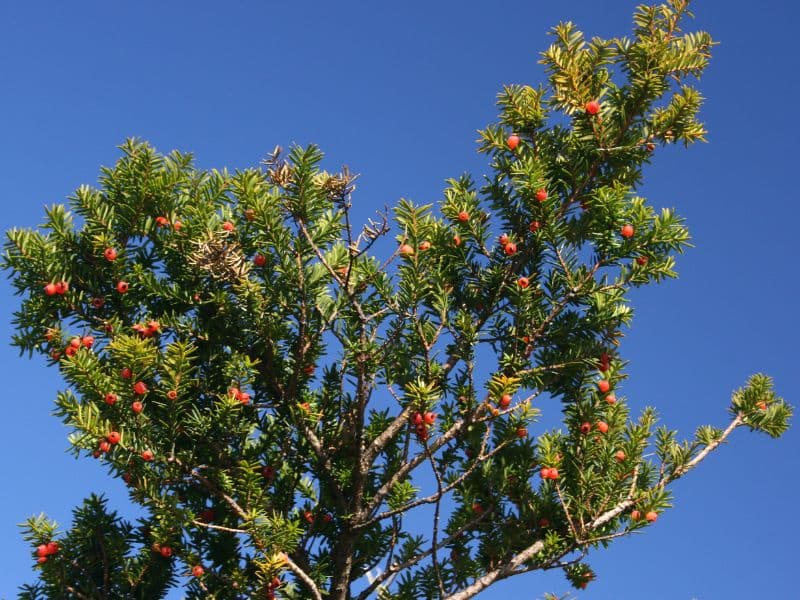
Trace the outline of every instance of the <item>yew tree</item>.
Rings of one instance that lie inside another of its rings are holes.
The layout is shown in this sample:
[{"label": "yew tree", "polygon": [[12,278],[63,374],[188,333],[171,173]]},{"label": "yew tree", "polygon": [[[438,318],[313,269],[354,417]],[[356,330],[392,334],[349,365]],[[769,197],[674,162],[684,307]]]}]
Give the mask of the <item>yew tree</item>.
[{"label": "yew tree", "polygon": [[[652,525],[670,505],[669,485],[692,470],[741,427],[780,437],[792,412],[765,375],[755,375],[732,395],[725,423],[699,427],[689,440],[660,425],[652,407],[633,415],[622,392],[627,363],[620,342],[633,317],[628,291],[675,276],[675,255],[688,246],[689,232],[673,210],[657,210],[637,192],[643,169],[665,144],[691,145],[704,139],[696,81],[707,65],[714,42],[708,33],[683,31],[688,0],[670,0],[664,5],[638,7],[630,37],[588,40],[572,23],[559,23],[541,60],[549,76],[543,86],[508,85],[498,94],[499,120],[480,132],[479,149],[490,161],[480,184],[467,174],[449,180],[439,203],[423,206],[404,200],[362,226],[352,215],[355,174],[322,170],[322,153],[316,146],[277,149],[258,167],[233,172],[198,169],[189,153],[160,154],[140,140],[123,143],[117,164],[103,169],[97,187],[81,186],[64,205],[49,206],[42,227],[8,231],[3,264],[21,298],[13,344],[59,370],[67,387],[57,395],[55,413],[69,426],[73,454],[100,461],[110,477],[123,479],[141,518],[121,519],[103,496],[90,495],[64,530],[42,515],[23,525],[39,579],[21,590],[20,598],[159,598],[181,585],[187,598],[467,599],[508,577],[560,567],[574,586],[582,589],[596,576],[585,560],[592,550]],[[554,428],[536,425],[549,412]]]}]

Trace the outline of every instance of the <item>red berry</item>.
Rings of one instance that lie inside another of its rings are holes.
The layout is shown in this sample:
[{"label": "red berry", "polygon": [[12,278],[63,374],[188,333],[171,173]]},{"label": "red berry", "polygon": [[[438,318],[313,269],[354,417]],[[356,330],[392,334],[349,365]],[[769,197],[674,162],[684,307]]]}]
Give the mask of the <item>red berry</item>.
[{"label": "red berry", "polygon": [[43,556],[41,556],[37,558],[37,563],[40,564],[44,564],[46,561],[47,563],[47,557]]},{"label": "red berry", "polygon": [[127,379],[133,378],[132,377],[132,371],[130,368],[126,367],[122,369],[120,373],[122,378]]},{"label": "red berry", "polygon": [[766,402],[762,400],[762,401],[757,402],[756,405],[757,408],[762,411],[766,411],[767,410],[767,406]]},{"label": "red berry", "polygon": [[598,421],[596,424],[596,428],[602,433],[604,434],[608,431],[609,427],[609,426],[606,422],[602,421]]},{"label": "red berry", "polygon": [[254,258],[253,260],[254,264],[258,267],[263,267],[266,263],[266,256],[260,253],[257,253]]},{"label": "red berry", "polygon": [[510,256],[516,253],[517,251],[517,246],[514,242],[510,242],[506,244],[505,243],[504,249],[505,253]]},{"label": "red berry", "polygon": [[309,510],[305,510],[303,513],[303,517],[305,521],[309,524],[313,524],[315,519],[313,512]]},{"label": "red berry", "polygon": [[413,415],[412,421],[415,426],[421,426],[423,423],[424,419],[422,414],[418,412]]},{"label": "red berry", "polygon": [[432,412],[429,411],[424,414],[424,420],[427,425],[433,425],[436,419],[436,414]]},{"label": "red berry", "polygon": [[482,514],[484,510],[480,503],[475,502],[477,503],[473,503],[472,507],[472,511],[477,514]]},{"label": "red berry", "polygon": [[47,545],[46,544],[42,544],[37,547],[37,548],[36,552],[37,556],[42,557],[46,556],[49,554]]},{"label": "red berry", "polygon": [[559,473],[557,468],[554,467],[549,469],[549,478],[553,480],[555,480],[559,478]]},{"label": "red berry", "polygon": [[509,241],[509,236],[505,233],[504,233],[499,236],[499,243],[502,245],[506,245]]},{"label": "red berry", "polygon": [[238,398],[241,403],[241,404],[245,405],[249,404],[251,397],[249,393],[245,392],[240,392],[239,396]]},{"label": "red berry", "polygon": [[61,356],[61,352],[57,351],[58,350],[53,350],[50,355],[53,360],[59,360]]},{"label": "red berry", "polygon": [[458,220],[463,223],[468,222],[470,217],[468,212],[466,211],[460,211],[458,214]]},{"label": "red berry", "polygon": [[142,402],[138,401],[134,401],[131,405],[131,408],[134,414],[140,414],[143,410],[143,406]]},{"label": "red berry", "polygon": [[52,283],[45,285],[44,287],[44,291],[47,296],[52,296],[57,294],[57,288],[56,284]]},{"label": "red berry", "polygon": [[498,403],[501,408],[505,409],[509,407],[511,403],[512,400],[512,396],[508,394],[504,394],[500,399]]},{"label": "red berry", "polygon": [[160,547],[159,551],[160,555],[164,558],[168,558],[172,556],[172,548],[169,546],[165,545]]},{"label": "red berry", "polygon": [[414,249],[411,245],[407,244],[402,244],[399,249],[399,252],[401,256],[410,256],[414,254]]},{"label": "red berry", "polygon": [[173,223],[173,227],[176,232],[179,232],[182,228],[182,222],[178,220],[177,220]]},{"label": "red berry", "polygon": [[168,225],[169,223],[168,219],[164,216],[157,216],[155,220],[156,224],[160,227],[164,227]]},{"label": "red berry", "polygon": [[95,450],[92,454],[93,458],[97,459],[98,458],[101,456],[101,452],[99,450]]},{"label": "red berry", "polygon": [[65,354],[69,357],[74,357],[77,352],[77,348],[73,346],[68,346],[65,350]]},{"label": "red berry", "polygon": [[637,521],[641,518],[641,512],[638,510],[633,510],[630,515],[632,520]]},{"label": "red berry", "polygon": [[654,511],[650,511],[645,514],[645,519],[649,522],[655,522],[658,518],[658,514]]},{"label": "red berry", "polygon": [[632,238],[634,234],[634,229],[632,225],[628,224],[627,224],[622,227],[620,231],[623,238],[628,239]]},{"label": "red berry", "polygon": [[638,256],[636,259],[636,263],[641,266],[642,266],[646,265],[648,261],[648,257],[641,255],[643,256]]},{"label": "red berry", "polygon": [[432,244],[428,241],[422,241],[419,245],[419,250],[422,251],[426,251],[430,249],[431,245]]},{"label": "red berry", "polygon": [[108,443],[114,445],[120,442],[121,438],[121,436],[119,432],[115,431],[110,431],[106,437]]},{"label": "red berry", "polygon": [[92,299],[91,303],[92,305],[95,309],[99,309],[103,307],[105,303],[105,299],[101,297],[97,297]]},{"label": "red berry", "polygon": [[583,422],[580,426],[580,431],[582,434],[586,434],[590,432],[592,428],[592,425],[588,422]]},{"label": "red berry", "polygon": [[132,476],[131,473],[127,472],[122,475],[122,479],[124,480],[126,484],[130,485],[132,480]]},{"label": "red berry", "polygon": [[616,452],[614,456],[617,461],[619,462],[623,462],[626,458],[624,451],[620,450]]},{"label": "red berry", "polygon": [[518,146],[520,142],[520,137],[515,134],[511,134],[507,139],[507,145],[510,150],[515,150]]},{"label": "red berry", "polygon": [[169,400],[176,400],[178,395],[176,390],[169,390],[166,395]]},{"label": "red berry", "polygon": [[65,281],[61,281],[56,284],[56,292],[61,295],[65,294],[68,291],[69,287],[69,283]]},{"label": "red berry", "polygon": [[317,366],[312,364],[304,367],[303,370],[304,373],[309,376],[314,374],[316,367]]},{"label": "red berry", "polygon": [[332,516],[330,513],[326,513],[324,514],[323,515],[323,521],[326,523],[330,523],[333,521],[333,517]]},{"label": "red berry", "polygon": [[535,233],[539,230],[541,226],[539,221],[532,221],[529,226],[529,230],[531,233]]},{"label": "red berry", "polygon": [[117,252],[113,247],[109,247],[104,250],[104,257],[109,261],[115,261],[118,255],[117,256]]},{"label": "red berry", "polygon": [[546,190],[547,189],[542,188],[538,189],[535,193],[535,199],[539,202],[543,202],[548,199],[548,194]]},{"label": "red berry", "polygon": [[146,384],[141,381],[137,381],[133,386],[134,392],[139,395],[145,395],[149,390]]},{"label": "red berry", "polygon": [[528,288],[530,284],[530,282],[528,278],[524,276],[523,276],[518,279],[518,286],[524,289]]},{"label": "red berry", "polygon": [[116,394],[111,392],[110,392],[106,394],[104,399],[105,403],[109,405],[113,405],[117,402],[118,398]]},{"label": "red berry", "polygon": [[81,341],[82,345],[86,348],[91,348],[94,343],[94,337],[90,336],[86,336],[81,339]]},{"label": "red berry", "polygon": [[455,235],[453,238],[453,244],[457,247],[461,245],[462,241],[459,235]]},{"label": "red berry", "polygon": [[605,398],[606,403],[610,405],[614,405],[616,402],[616,398],[614,394],[608,394]]},{"label": "red berry", "polygon": [[140,455],[143,460],[147,462],[151,461],[154,459],[154,455],[152,451],[150,450],[143,450]]},{"label": "red berry", "polygon": [[234,224],[229,221],[225,221],[222,225],[223,230],[230,232],[234,230]]},{"label": "red berry", "polygon": [[70,340],[69,345],[74,348],[76,349],[80,348],[81,344],[81,338],[77,337],[75,337]]},{"label": "red berry", "polygon": [[516,434],[518,438],[524,438],[528,436],[528,431],[525,427],[520,427],[516,429]]},{"label": "red berry", "polygon": [[550,479],[551,468],[542,468],[540,471],[540,477],[543,479]]},{"label": "red berry", "polygon": [[105,453],[109,452],[111,447],[109,443],[109,442],[104,440],[100,442],[98,448],[100,452]]},{"label": "red berry", "polygon": [[540,528],[545,528],[549,527],[550,523],[548,518],[543,517],[539,519],[538,524]]},{"label": "red berry", "polygon": [[589,100],[585,105],[585,110],[587,114],[591,115],[595,115],[600,112],[601,106],[599,102],[595,100]]},{"label": "red berry", "polygon": [[204,572],[204,568],[200,565],[195,565],[192,569],[191,571],[193,576],[198,578],[203,576]]},{"label": "red berry", "polygon": [[274,467],[270,465],[266,465],[262,468],[261,473],[264,478],[268,480],[272,480],[274,478],[276,471]]},{"label": "red berry", "polygon": [[600,392],[603,393],[607,393],[610,389],[610,384],[607,380],[603,379],[597,382],[597,386]]},{"label": "red berry", "polygon": [[119,281],[116,285],[116,289],[120,294],[124,294],[128,292],[129,288],[129,283],[125,281]]}]

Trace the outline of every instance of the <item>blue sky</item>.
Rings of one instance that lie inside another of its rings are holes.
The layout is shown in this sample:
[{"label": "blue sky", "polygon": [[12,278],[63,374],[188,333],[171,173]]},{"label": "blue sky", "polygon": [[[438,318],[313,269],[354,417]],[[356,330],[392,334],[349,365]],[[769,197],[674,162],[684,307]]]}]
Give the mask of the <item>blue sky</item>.
[{"label": "blue sky", "polygon": [[[543,77],[536,56],[548,43],[545,31],[560,20],[574,20],[588,33],[608,36],[627,32],[635,1],[530,1],[282,2],[99,2],[0,2],[0,183],[0,229],[39,224],[43,205],[61,201],[80,184],[96,182],[99,166],[117,159],[115,146],[131,135],[147,139],[164,152],[174,148],[195,152],[200,167],[254,167],[276,145],[320,143],[332,169],[343,163],[362,174],[354,201],[362,217],[404,196],[423,203],[440,199],[444,178],[485,169],[475,150],[476,130],[495,119],[494,96],[503,83],[537,83]],[[692,149],[659,151],[642,190],[657,206],[675,206],[688,221],[696,247],[678,261],[681,279],[634,293],[636,318],[621,350],[631,363],[624,391],[634,406],[657,405],[665,423],[690,435],[698,424],[723,424],[730,391],[758,370],[775,376],[777,391],[795,404],[800,396],[796,365],[798,258],[795,223],[798,123],[797,33],[800,12],[792,2],[696,1],[697,27],[710,30],[721,43],[702,85],[710,143]],[[800,522],[794,515],[800,447],[797,429],[778,442],[738,431],[733,442],[674,488],[677,505],[643,535],[617,542],[590,562],[600,575],[580,596],[595,599],[705,600],[789,596],[796,584],[795,541],[800,535]],[[119,507],[126,503],[122,485],[105,478],[99,465],[66,456],[66,430],[50,413],[59,378],[40,360],[28,361],[2,343],[3,417],[0,421],[0,557],[0,597],[12,597],[18,584],[32,579],[30,556],[15,527],[29,515],[43,511],[66,524],[71,507],[91,491],[106,491]],[[540,598],[545,591],[563,593],[570,589],[560,573],[524,576],[490,589],[481,598]],[[9,340],[15,299],[7,283],[0,287],[3,338]]]}]

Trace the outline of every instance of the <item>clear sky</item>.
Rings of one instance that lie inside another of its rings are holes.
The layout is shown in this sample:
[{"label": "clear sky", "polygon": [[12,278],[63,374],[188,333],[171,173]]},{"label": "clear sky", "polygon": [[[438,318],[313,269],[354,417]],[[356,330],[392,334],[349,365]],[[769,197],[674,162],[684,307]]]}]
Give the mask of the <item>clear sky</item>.
[{"label": "clear sky", "polygon": [[[60,202],[80,184],[96,182],[99,166],[111,164],[118,156],[115,146],[131,135],[145,138],[162,150],[194,151],[200,167],[253,167],[277,144],[318,142],[326,152],[330,169],[344,163],[362,174],[354,201],[362,217],[402,196],[424,203],[439,200],[445,178],[485,169],[475,150],[476,131],[495,118],[494,96],[503,83],[537,83],[543,77],[536,56],[549,43],[545,31],[560,20],[575,20],[587,33],[609,36],[629,32],[634,1],[546,0],[357,2],[189,1],[87,2],[0,2],[0,229],[39,224],[45,204]],[[678,261],[681,279],[634,293],[636,317],[621,352],[631,363],[624,391],[634,406],[657,405],[665,423],[690,435],[698,424],[724,424],[729,393],[756,370],[774,375],[778,392],[797,405],[800,400],[798,377],[798,248],[795,223],[799,103],[796,42],[800,10],[789,0],[696,0],[697,27],[708,29],[721,43],[701,87],[708,100],[704,112],[710,143],[688,150],[659,150],[642,191],[658,206],[675,206],[688,220],[696,247]],[[779,442],[744,432],[674,488],[677,505],[642,535],[620,541],[590,561],[599,576],[580,597],[602,600],[714,600],[796,597],[796,541],[800,536],[800,520],[794,515],[800,469],[800,434],[794,428]],[[66,430],[50,413],[59,378],[42,360],[30,361],[0,343],[3,399],[0,427],[0,597],[12,597],[18,584],[32,579],[30,555],[15,526],[29,515],[43,511],[65,524],[72,507],[91,491],[106,491],[118,508],[127,502],[121,483],[107,479],[97,464],[67,456]],[[523,576],[490,589],[481,598],[541,598],[544,591],[567,593],[569,584],[558,572]],[[17,303],[7,283],[0,286],[2,338],[9,340],[11,314]]]}]

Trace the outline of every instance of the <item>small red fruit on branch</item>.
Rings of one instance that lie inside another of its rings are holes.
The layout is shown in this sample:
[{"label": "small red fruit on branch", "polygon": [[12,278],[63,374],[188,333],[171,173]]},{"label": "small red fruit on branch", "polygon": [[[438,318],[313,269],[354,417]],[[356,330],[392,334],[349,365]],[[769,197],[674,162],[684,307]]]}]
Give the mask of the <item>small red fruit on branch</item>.
[{"label": "small red fruit on branch", "polygon": [[616,398],[614,394],[608,394],[605,398],[606,403],[610,405],[614,405],[616,402]]},{"label": "small red fruit on branch", "polygon": [[511,403],[512,399],[512,396],[508,394],[504,394],[500,399],[498,403],[500,407],[500,408],[505,409],[509,407]]},{"label": "small red fruit on branch", "polygon": [[149,390],[146,384],[141,381],[137,381],[133,386],[134,392],[139,395],[145,395]]},{"label": "small red fruit on branch", "polygon": [[585,109],[586,113],[593,116],[598,114],[601,110],[601,106],[599,102],[595,100],[589,100],[585,105]]},{"label": "small red fruit on branch", "polygon": [[513,151],[519,146],[520,138],[517,134],[513,134],[508,137],[506,142],[509,149]]},{"label": "small red fruit on branch", "polygon": [[607,393],[610,389],[610,384],[608,380],[602,379],[597,382],[597,386],[599,391],[602,393]]},{"label": "small red fruit on branch", "polygon": [[44,293],[48,296],[52,296],[57,294],[57,289],[56,284],[52,283],[50,283],[44,286]]},{"label": "small red fruit on branch", "polygon": [[580,432],[583,434],[587,434],[591,431],[592,427],[591,423],[587,422],[583,422],[580,426]]},{"label": "small red fruit on branch", "polygon": [[399,249],[399,252],[401,256],[410,256],[414,254],[414,249],[411,245],[407,244],[402,244]]},{"label": "small red fruit on branch", "polygon": [[138,401],[134,401],[131,405],[131,409],[133,413],[138,415],[139,414],[143,411],[143,406],[142,402]]},{"label": "small red fruit on branch", "polygon": [[154,458],[154,453],[150,450],[143,450],[140,455],[143,460],[147,462],[151,462]]},{"label": "small red fruit on branch", "polygon": [[222,225],[223,230],[228,231],[226,232],[231,232],[234,230],[234,226],[232,222],[228,221],[225,221]]},{"label": "small red fruit on branch", "polygon": [[110,431],[106,437],[108,443],[114,445],[119,443],[121,439],[121,435],[119,432],[115,431]]},{"label": "small red fruit on branch", "polygon": [[614,455],[615,459],[619,462],[623,462],[626,458],[625,452],[621,450],[619,450]]},{"label": "small red fruit on branch", "polygon": [[56,283],[56,293],[60,295],[64,295],[69,289],[69,283],[65,281],[61,281]]},{"label": "small red fruit on branch", "polygon": [[623,238],[628,239],[633,237],[635,232],[633,226],[629,224],[625,224],[621,229],[620,232]]},{"label": "small red fruit on branch", "polygon": [[129,289],[129,283],[125,281],[119,281],[116,285],[116,289],[118,293],[123,294],[127,293]]},{"label": "small red fruit on branch", "polygon": [[155,220],[156,224],[160,227],[165,227],[169,224],[169,220],[164,216],[157,216]]},{"label": "small red fruit on branch", "polygon": [[426,251],[430,249],[432,244],[428,241],[421,241],[419,245],[419,250],[422,251]]},{"label": "small red fruit on branch", "polygon": [[191,572],[193,576],[199,578],[203,576],[204,572],[204,568],[200,565],[196,565],[192,568]]},{"label": "small red fruit on branch", "polygon": [[266,256],[260,253],[257,253],[254,257],[253,261],[256,267],[263,267],[266,263]]},{"label": "small red fruit on branch", "polygon": [[602,421],[598,421],[596,424],[596,428],[603,434],[607,433],[609,426],[606,422]]},{"label": "small red fruit on branch", "polygon": [[458,214],[458,221],[462,222],[463,223],[468,222],[470,217],[468,212],[466,211],[460,211]]},{"label": "small red fruit on branch", "polygon": [[118,396],[114,393],[110,392],[105,395],[104,400],[107,405],[113,405],[117,402],[118,398]]},{"label": "small red fruit on branch", "polygon": [[654,511],[650,511],[645,514],[645,519],[649,522],[655,522],[658,518],[658,514]]},{"label": "small red fruit on branch", "polygon": [[111,262],[115,261],[118,255],[116,249],[112,247],[109,247],[104,250],[104,255],[105,259]]},{"label": "small red fruit on branch", "polygon": [[518,284],[520,288],[525,289],[529,287],[530,283],[529,278],[524,276],[523,276],[518,279]]},{"label": "small red fruit on branch", "polygon": [[538,189],[535,193],[535,199],[539,202],[543,202],[548,199],[548,194],[546,190],[547,189],[542,188]]},{"label": "small red fruit on branch", "polygon": [[535,233],[539,230],[541,226],[539,221],[532,221],[529,226],[529,230],[531,233]]},{"label": "small red fruit on branch", "polygon": [[505,253],[510,256],[514,255],[517,251],[517,246],[514,242],[510,242],[506,244],[505,243],[504,249]]},{"label": "small red fruit on branch", "polygon": [[130,368],[126,367],[122,369],[120,373],[122,378],[125,379],[131,379],[132,377],[132,371]]}]

